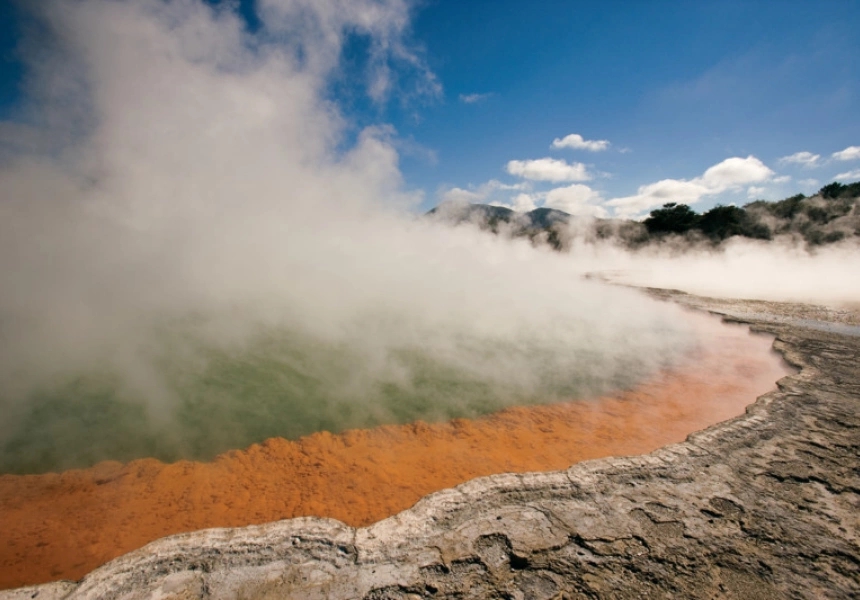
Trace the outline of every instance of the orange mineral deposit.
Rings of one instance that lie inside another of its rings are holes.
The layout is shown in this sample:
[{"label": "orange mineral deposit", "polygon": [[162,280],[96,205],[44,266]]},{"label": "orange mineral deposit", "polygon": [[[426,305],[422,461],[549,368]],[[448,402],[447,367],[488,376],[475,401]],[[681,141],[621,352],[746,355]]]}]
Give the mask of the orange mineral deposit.
[{"label": "orange mineral deposit", "polygon": [[208,463],[181,461],[170,465],[146,458],[125,464],[104,461],[92,468],[55,474],[0,476],[0,589],[61,579],[76,579],[111,559],[166,535],[212,527],[236,527],[307,515],[332,517],[354,526],[367,525],[408,508],[426,494],[481,476],[497,473],[563,469],[580,460],[616,455],[641,454],[684,439],[689,433],[737,415],[789,371],[770,349],[772,339],[749,334],[745,327],[711,324],[706,346],[677,365],[632,389],[595,399],[513,408],[480,419],[377,427],[369,430],[351,430],[338,435],[322,432],[294,441],[276,438],[222,455]]}]

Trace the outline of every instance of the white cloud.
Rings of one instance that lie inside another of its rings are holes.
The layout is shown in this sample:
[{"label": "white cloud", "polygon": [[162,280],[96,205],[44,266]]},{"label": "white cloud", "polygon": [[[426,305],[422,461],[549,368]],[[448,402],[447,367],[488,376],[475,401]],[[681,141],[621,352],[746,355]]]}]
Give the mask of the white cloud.
[{"label": "white cloud", "polygon": [[797,182],[802,186],[809,188],[814,187],[819,185],[819,180],[812,178],[800,180]]},{"label": "white cloud", "polygon": [[555,149],[567,148],[574,149],[580,149],[594,152],[606,150],[610,144],[608,140],[585,140],[580,134],[570,134],[562,138],[556,138],[552,143],[551,147]]},{"label": "white cloud", "polygon": [[774,172],[766,166],[758,159],[752,156],[745,158],[735,157],[729,158],[706,170],[701,180],[706,186],[712,189],[717,193],[724,191],[730,188],[766,180],[773,176]]},{"label": "white cloud", "polygon": [[780,158],[779,162],[784,164],[788,163],[793,164],[798,164],[810,168],[816,167],[820,158],[820,155],[806,151],[802,151]]},{"label": "white cloud", "polygon": [[850,146],[841,151],[836,152],[832,154],[832,158],[843,161],[860,159],[860,146]]},{"label": "white cloud", "polygon": [[860,179],[860,169],[855,169],[850,171],[836,175],[833,179],[840,181],[852,180],[856,180]]},{"label": "white cloud", "polygon": [[498,201],[493,201],[488,203],[489,205],[507,208],[522,213],[528,212],[537,208],[537,196],[525,193],[519,193],[513,200],[508,202]]},{"label": "white cloud", "polygon": [[526,190],[530,189],[531,185],[529,182],[521,182],[513,184],[506,184],[494,179],[489,181],[484,185],[488,187],[492,190]]},{"label": "white cloud", "polygon": [[608,213],[604,207],[600,205],[603,200],[598,192],[583,184],[573,184],[569,186],[552,189],[547,192],[521,193],[509,201],[493,201],[488,204],[512,209],[518,212],[527,212],[533,210],[539,206],[560,210],[576,216],[608,217]]},{"label": "white cloud", "polygon": [[616,198],[606,202],[606,205],[614,207],[616,216],[623,217],[631,217],[646,210],[671,202],[690,204],[697,202],[700,198],[708,193],[708,188],[694,181],[667,179],[639,187],[635,196]]},{"label": "white cloud", "polygon": [[457,187],[444,191],[441,198],[442,202],[467,203],[480,203],[486,198],[479,193]]},{"label": "white cloud", "polygon": [[512,160],[507,163],[506,169],[508,173],[530,180],[559,182],[564,181],[586,181],[592,179],[583,163],[569,163],[565,161],[551,158],[542,158],[534,160]]},{"label": "white cloud", "polygon": [[460,94],[459,97],[460,102],[467,104],[472,104],[480,102],[492,96],[492,93],[473,93],[471,94]]},{"label": "white cloud", "polygon": [[782,175],[784,176],[779,176],[772,179],[773,183],[787,183],[787,182],[791,181],[792,177],[788,175]]},{"label": "white cloud", "polygon": [[513,205],[513,210],[520,212],[528,212],[537,208],[534,197],[532,195],[521,193],[514,198]]},{"label": "white cloud", "polygon": [[530,182],[521,182],[513,184],[507,184],[494,179],[486,182],[478,186],[471,186],[467,189],[456,187],[440,190],[439,197],[441,202],[487,203],[487,204],[510,207],[507,203],[491,199],[495,192],[500,191],[528,191],[531,186]]},{"label": "white cloud", "polygon": [[583,184],[573,184],[566,187],[556,188],[547,192],[544,206],[561,210],[575,216],[585,216],[604,217],[608,216],[606,209],[598,203],[603,202],[598,192]]},{"label": "white cloud", "polygon": [[747,194],[749,198],[756,198],[762,196],[766,190],[766,188],[758,186],[752,186],[747,189]]},{"label": "white cloud", "polygon": [[614,207],[616,216],[631,217],[651,208],[670,202],[692,204],[700,201],[705,196],[718,194],[731,189],[736,189],[745,185],[762,182],[770,179],[775,173],[755,157],[750,155],[746,158],[731,157],[707,169],[702,176],[689,180],[666,179],[639,187],[636,195],[612,199],[605,204]]}]

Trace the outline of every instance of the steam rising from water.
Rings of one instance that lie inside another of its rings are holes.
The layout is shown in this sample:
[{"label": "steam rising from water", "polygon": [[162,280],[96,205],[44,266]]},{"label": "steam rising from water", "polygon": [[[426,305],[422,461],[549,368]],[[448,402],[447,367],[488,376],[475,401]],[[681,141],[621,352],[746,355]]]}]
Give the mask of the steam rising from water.
[{"label": "steam rising from water", "polygon": [[843,307],[860,307],[860,265],[857,260],[860,247],[855,239],[810,250],[804,247],[804,243],[789,239],[778,239],[768,242],[738,238],[729,239],[720,249],[673,248],[671,244],[631,252],[606,244],[578,244],[572,249],[578,269],[599,273],[604,279],[632,285],[675,289],[706,296],[812,303]]},{"label": "steam rising from water", "polygon": [[252,36],[230,9],[215,9],[197,0],[81,1],[49,0],[34,7],[38,25],[24,49],[31,71],[31,105],[13,122],[1,124],[0,186],[0,470],[41,470],[144,455],[204,457],[274,435],[296,436],[321,428],[336,430],[382,422],[469,416],[511,404],[580,396],[627,384],[670,362],[693,341],[675,308],[580,278],[572,259],[461,228],[448,228],[415,220],[407,211],[414,199],[402,190],[391,130],[381,125],[354,132],[325,94],[347,34],[369,38],[368,92],[380,102],[394,85],[391,61],[410,64],[421,89],[432,92],[437,84],[402,40],[409,10],[398,0],[260,0],[263,28]]}]

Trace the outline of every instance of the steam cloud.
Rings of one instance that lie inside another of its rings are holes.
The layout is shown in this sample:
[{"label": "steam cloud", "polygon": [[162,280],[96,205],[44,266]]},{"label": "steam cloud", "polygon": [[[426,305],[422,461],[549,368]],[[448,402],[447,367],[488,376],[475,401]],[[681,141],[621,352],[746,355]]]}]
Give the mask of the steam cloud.
[{"label": "steam cloud", "polygon": [[620,262],[630,271],[620,279],[635,284],[683,290],[702,295],[782,301],[808,302],[843,307],[857,307],[860,300],[860,267],[856,265],[857,245],[850,242],[819,249],[812,253],[796,245],[790,244],[767,247],[764,243],[744,240],[734,240],[719,254],[700,253],[684,256],[655,255],[650,258],[627,256]]},{"label": "steam cloud", "polygon": [[706,296],[820,304],[841,308],[856,308],[860,303],[860,268],[857,264],[858,243],[852,239],[809,250],[802,240],[779,235],[771,242],[738,237],[729,239],[716,249],[705,243],[698,246],[684,240],[669,241],[632,252],[612,244],[579,239],[572,244],[571,252],[576,258],[576,267],[582,272],[597,274],[608,280],[628,285],[675,289]]},{"label": "steam cloud", "polygon": [[[476,414],[492,406],[488,397],[507,393],[516,402],[602,389],[669,363],[693,341],[676,308],[648,301],[633,292],[583,280],[571,258],[461,228],[448,228],[414,218],[408,211],[416,199],[403,190],[390,128],[380,125],[356,133],[326,94],[349,35],[368,39],[367,93],[380,102],[397,84],[391,64],[411,65],[413,86],[432,94],[439,86],[402,39],[410,11],[398,0],[260,0],[261,29],[251,34],[234,11],[193,0],[51,0],[31,6],[34,26],[22,49],[28,65],[30,102],[14,120],[0,125],[0,390],[2,470],[57,468],[80,435],[92,453],[67,459],[73,464],[92,462],[117,452],[203,456],[249,437],[302,434],[316,427],[335,429],[387,420]],[[178,421],[192,424],[218,412],[221,426],[201,429],[192,442],[172,433]],[[232,436],[236,412],[227,395],[258,417],[255,425]],[[160,431],[134,447],[133,432],[148,427]],[[105,424],[96,433],[81,426],[80,413]],[[97,448],[108,431],[116,438],[102,454]],[[141,410],[130,415],[116,409],[118,401]],[[302,397],[325,406],[310,414]],[[434,387],[433,377],[455,383]]]}]

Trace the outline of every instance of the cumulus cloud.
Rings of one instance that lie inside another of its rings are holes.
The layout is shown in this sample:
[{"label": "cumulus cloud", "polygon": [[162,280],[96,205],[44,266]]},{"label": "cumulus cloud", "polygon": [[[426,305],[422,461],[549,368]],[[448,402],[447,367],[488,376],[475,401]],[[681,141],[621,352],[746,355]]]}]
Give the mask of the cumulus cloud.
[{"label": "cumulus cloud", "polygon": [[523,213],[532,211],[538,207],[537,203],[537,196],[532,194],[524,193],[519,193],[514,198],[507,202],[501,201],[493,201],[488,203],[492,206],[496,206],[511,209],[515,211]]},{"label": "cumulus cloud", "polygon": [[860,159],[860,146],[850,146],[841,151],[836,152],[832,154],[832,158],[843,161],[853,160]]},{"label": "cumulus cloud", "polygon": [[834,178],[835,180],[842,181],[852,181],[860,179],[860,169],[855,169],[850,171],[838,174]]},{"label": "cumulus cloud", "polygon": [[779,162],[785,164],[798,164],[810,168],[818,166],[818,162],[820,158],[820,155],[805,151],[801,151],[788,156],[783,157],[779,159]]},{"label": "cumulus cloud", "polygon": [[544,206],[561,210],[575,216],[589,216],[602,218],[608,216],[606,209],[600,205],[602,198],[598,192],[583,184],[573,184],[569,186],[553,189],[546,193]]},{"label": "cumulus cloud", "polygon": [[492,190],[501,190],[506,191],[517,190],[517,191],[530,189],[532,185],[528,182],[520,182],[512,184],[504,183],[494,179],[487,182],[485,186]]},{"label": "cumulus cloud", "polygon": [[[537,208],[536,202],[541,195],[527,193],[531,188],[531,183],[527,181],[510,184],[493,179],[466,191],[460,188],[454,188],[445,192],[442,197],[443,202],[447,201],[475,203],[483,203],[495,206],[509,208],[518,212],[527,212]],[[512,198],[508,197],[501,199],[505,192],[521,192]]]},{"label": "cumulus cloud", "polygon": [[650,184],[644,185],[639,187],[636,195],[611,199],[605,204],[614,208],[616,216],[624,218],[629,218],[649,209],[671,202],[690,204],[697,202],[708,193],[708,188],[695,181],[689,181],[670,179],[666,179]]},{"label": "cumulus cloud", "polygon": [[562,138],[555,138],[550,146],[555,149],[569,148],[570,149],[579,149],[594,152],[606,150],[610,145],[609,141],[605,140],[585,140],[580,134],[570,134]]},{"label": "cumulus cloud", "polygon": [[493,205],[508,206],[508,204],[501,202],[497,199],[498,192],[525,191],[529,189],[531,184],[528,182],[521,182],[509,184],[494,179],[486,182],[480,185],[466,189],[458,187],[443,190],[440,195],[440,201],[445,202],[450,202],[485,203]]},{"label": "cumulus cloud", "polygon": [[485,198],[485,196],[477,192],[457,187],[455,187],[445,191],[441,197],[441,202],[468,203],[477,203],[482,202]]},{"label": "cumulus cloud", "polygon": [[[512,198],[504,200],[494,200],[487,203],[491,205],[509,208],[518,212],[527,212],[539,207],[551,208],[563,211],[575,216],[604,217],[608,216],[606,209],[601,206],[603,200],[598,192],[583,184],[574,184],[564,187],[554,188],[547,191],[537,191],[518,194]],[[450,199],[468,199],[473,202],[477,201],[473,192],[461,195],[459,189]],[[509,188],[514,186],[505,186]]]},{"label": "cumulus cloud", "polygon": [[668,202],[694,204],[706,196],[715,195],[731,189],[737,189],[750,184],[763,182],[771,178],[775,173],[755,157],[750,155],[746,158],[731,157],[707,169],[702,176],[689,180],[664,179],[658,182],[641,186],[633,196],[612,199],[605,204],[614,207],[616,215],[622,217],[631,217]]},{"label": "cumulus cloud", "polygon": [[469,94],[459,94],[459,101],[466,104],[473,104],[481,102],[487,99],[492,96],[492,93],[473,93]]},{"label": "cumulus cloud", "polygon": [[548,158],[543,158],[532,160],[510,160],[506,166],[507,173],[530,180],[555,182],[570,181],[589,181],[591,177],[583,163],[568,163],[563,160]]},{"label": "cumulus cloud", "polygon": [[748,198],[759,198],[766,192],[766,188],[759,186],[750,186],[747,191]]},{"label": "cumulus cloud", "polygon": [[792,177],[788,175],[781,175],[783,176],[778,176],[773,178],[772,181],[775,183],[786,183],[792,180]]},{"label": "cumulus cloud", "polygon": [[535,199],[531,194],[521,193],[513,199],[513,209],[518,212],[528,212],[537,208]]},{"label": "cumulus cloud", "polygon": [[770,178],[774,173],[758,159],[752,156],[746,158],[734,157],[725,160],[707,169],[701,179],[706,186],[717,193],[733,187],[766,180]]}]

